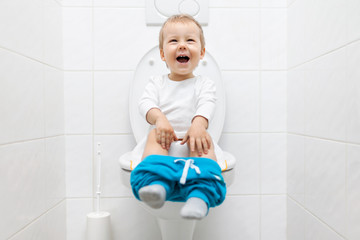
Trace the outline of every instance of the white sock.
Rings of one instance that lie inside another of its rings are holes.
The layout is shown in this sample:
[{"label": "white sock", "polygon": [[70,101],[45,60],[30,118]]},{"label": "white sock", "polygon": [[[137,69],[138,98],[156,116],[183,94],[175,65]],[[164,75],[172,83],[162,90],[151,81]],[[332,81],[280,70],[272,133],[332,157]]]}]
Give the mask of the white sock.
[{"label": "white sock", "polygon": [[186,203],[181,210],[180,213],[181,216],[186,219],[193,219],[200,220],[206,216],[208,211],[208,207],[206,202],[205,202],[201,199],[196,197],[192,197],[187,200]]},{"label": "white sock", "polygon": [[165,188],[162,185],[156,184],[152,185],[149,185],[141,188],[138,193],[141,200],[151,207],[157,209],[162,207],[165,201],[166,197],[166,192]]}]

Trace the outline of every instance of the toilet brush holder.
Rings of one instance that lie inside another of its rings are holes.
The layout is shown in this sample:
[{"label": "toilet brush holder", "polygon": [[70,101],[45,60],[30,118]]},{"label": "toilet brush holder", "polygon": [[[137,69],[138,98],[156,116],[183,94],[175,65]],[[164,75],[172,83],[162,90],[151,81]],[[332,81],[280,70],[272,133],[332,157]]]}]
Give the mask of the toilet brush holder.
[{"label": "toilet brush holder", "polygon": [[97,194],[96,203],[96,211],[88,213],[87,216],[86,239],[87,240],[112,240],[111,228],[110,213],[104,211],[100,211],[101,179],[101,153],[100,148],[101,144],[99,141],[97,145],[98,151],[98,171],[97,178],[98,176],[96,196]]},{"label": "toilet brush holder", "polygon": [[89,240],[112,240],[110,220],[110,213],[101,211],[99,212],[92,212],[88,214],[87,215],[87,222],[86,239]]}]

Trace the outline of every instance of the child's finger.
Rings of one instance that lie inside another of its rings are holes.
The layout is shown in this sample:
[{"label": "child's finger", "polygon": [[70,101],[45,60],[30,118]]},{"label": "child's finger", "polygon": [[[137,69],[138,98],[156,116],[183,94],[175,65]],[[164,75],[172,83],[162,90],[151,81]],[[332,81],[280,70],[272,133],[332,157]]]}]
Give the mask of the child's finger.
[{"label": "child's finger", "polygon": [[174,141],[178,141],[178,139],[175,133],[174,132],[172,133],[173,139]]},{"label": "child's finger", "polygon": [[190,141],[190,150],[191,152],[195,152],[195,140],[192,136],[189,141]]},{"label": "child's finger", "polygon": [[161,144],[161,132],[156,129],[156,142],[159,144]]},{"label": "child's finger", "polygon": [[183,139],[180,144],[182,145],[186,143],[187,142],[189,137],[188,137],[187,133]]},{"label": "child's finger", "polygon": [[162,131],[161,136],[161,145],[164,149],[165,148],[165,144],[166,142],[165,137],[165,133],[166,132]]},{"label": "child's finger", "polygon": [[207,154],[208,152],[208,147],[209,149],[208,143],[206,139],[207,138],[202,138],[202,142],[204,153]]},{"label": "child's finger", "polygon": [[169,149],[171,141],[170,134],[167,133],[165,139],[166,150],[167,149]]},{"label": "child's finger", "polygon": [[201,156],[203,152],[203,150],[202,143],[200,138],[196,139],[196,145],[199,157],[200,156]]}]

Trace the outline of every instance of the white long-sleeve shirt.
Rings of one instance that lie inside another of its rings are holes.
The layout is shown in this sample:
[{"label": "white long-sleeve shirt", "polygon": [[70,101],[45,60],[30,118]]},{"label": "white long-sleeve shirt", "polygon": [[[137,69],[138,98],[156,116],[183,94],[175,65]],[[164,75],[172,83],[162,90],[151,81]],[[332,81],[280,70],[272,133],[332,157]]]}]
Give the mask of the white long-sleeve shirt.
[{"label": "white long-sleeve shirt", "polygon": [[139,102],[139,111],[145,118],[148,111],[153,108],[159,108],[165,115],[174,129],[175,133],[178,138],[183,138],[189,128],[190,128],[192,119],[196,116],[204,116],[210,123],[215,111],[216,95],[216,87],[214,82],[207,78],[202,76],[199,76],[181,81],[174,81],[169,79],[167,75],[162,75],[164,76],[151,77]]}]

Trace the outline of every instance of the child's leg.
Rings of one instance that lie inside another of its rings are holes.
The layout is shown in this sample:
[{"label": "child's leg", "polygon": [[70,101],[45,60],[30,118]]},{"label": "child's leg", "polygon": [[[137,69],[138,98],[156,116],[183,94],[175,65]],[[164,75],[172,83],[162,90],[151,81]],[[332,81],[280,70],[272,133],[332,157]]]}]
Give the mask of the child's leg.
[{"label": "child's leg", "polygon": [[[206,154],[203,152],[201,156],[198,155],[198,152],[196,148],[194,153],[190,151],[189,156],[192,157],[200,157],[212,159],[216,161],[217,161],[216,155],[215,152],[214,144],[212,143],[212,139],[211,141],[211,145],[208,150],[208,153]],[[188,144],[189,150],[190,148],[189,144],[190,144],[188,140]]]},{"label": "child's leg", "polygon": [[156,140],[156,130],[154,129],[152,129],[149,133],[145,147],[142,157],[142,159],[150,155],[168,155],[168,150],[164,149]]},{"label": "child's leg", "polygon": [[180,213],[181,216],[186,219],[193,219],[200,220],[206,216],[208,212],[209,207],[208,206],[208,200],[205,194],[204,194],[199,190],[195,190],[190,193],[185,205],[184,206],[181,210]]},{"label": "child's leg", "polygon": [[155,181],[149,185],[142,187],[139,191],[139,196],[141,200],[151,207],[157,209],[162,207],[166,199],[167,192],[171,191],[170,190],[170,186],[164,181]]}]

